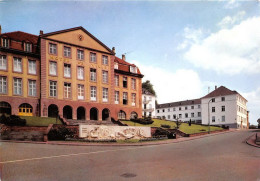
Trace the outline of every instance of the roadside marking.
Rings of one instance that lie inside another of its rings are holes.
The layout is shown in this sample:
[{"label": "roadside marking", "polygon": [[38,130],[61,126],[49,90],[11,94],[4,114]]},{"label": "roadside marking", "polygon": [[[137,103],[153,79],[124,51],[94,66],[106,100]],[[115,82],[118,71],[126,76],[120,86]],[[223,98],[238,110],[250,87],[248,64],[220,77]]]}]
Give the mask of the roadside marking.
[{"label": "roadside marking", "polygon": [[50,156],[34,158],[23,159],[19,160],[13,160],[0,162],[0,164],[14,163],[19,162],[31,161],[38,160],[50,159],[54,158],[67,157],[73,156],[86,155],[102,153],[108,152],[112,152],[126,150],[134,150],[144,148],[160,146],[158,145],[153,145],[149,146],[143,147],[125,148],[123,149],[107,150],[99,151],[83,153],[69,154],[62,155]]}]

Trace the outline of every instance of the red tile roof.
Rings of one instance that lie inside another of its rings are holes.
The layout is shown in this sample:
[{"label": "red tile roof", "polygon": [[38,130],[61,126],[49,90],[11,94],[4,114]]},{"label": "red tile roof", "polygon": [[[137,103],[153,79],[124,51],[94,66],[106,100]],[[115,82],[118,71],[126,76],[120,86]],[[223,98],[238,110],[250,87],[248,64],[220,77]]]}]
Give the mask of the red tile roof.
[{"label": "red tile roof", "polygon": [[155,107],[158,108],[166,108],[170,107],[183,106],[188,105],[201,104],[201,99],[191,99],[193,100],[188,100],[184,101],[174,102],[162,104],[159,104]]},{"label": "red tile roof", "polygon": [[1,36],[5,36],[11,39],[18,41],[28,41],[34,44],[37,44],[39,36],[27,33],[20,31],[13,31],[15,32],[10,32],[1,34]]},{"label": "red tile roof", "polygon": [[213,91],[202,98],[205,98],[216,97],[220,96],[231,95],[238,94],[238,92],[236,91],[232,91],[229,89],[223,86],[222,86],[218,88]]},{"label": "red tile roof", "polygon": [[131,64],[123,60],[118,57],[115,57],[115,58],[114,62],[118,63],[118,70],[120,70],[126,72],[130,72],[130,66],[137,67],[137,74],[140,74],[141,76],[141,73],[139,69],[135,64]]}]

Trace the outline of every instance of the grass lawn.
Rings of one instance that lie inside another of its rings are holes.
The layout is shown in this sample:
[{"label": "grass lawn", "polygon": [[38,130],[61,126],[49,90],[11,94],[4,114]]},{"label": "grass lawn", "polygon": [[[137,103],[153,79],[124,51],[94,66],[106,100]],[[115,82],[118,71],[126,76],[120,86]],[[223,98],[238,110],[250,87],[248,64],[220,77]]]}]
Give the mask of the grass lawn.
[{"label": "grass lawn", "polygon": [[[44,117],[28,116],[19,116],[23,119],[26,119],[26,125],[29,126],[48,126],[50,124],[56,124],[56,118]],[[57,120],[57,124],[62,124],[60,120]]]},{"label": "grass lawn", "polygon": [[[190,126],[189,127],[188,123],[182,123],[180,127],[180,131],[181,131],[187,134],[191,134],[195,133],[206,132],[208,131],[208,126],[197,125],[193,124]],[[140,126],[157,127],[161,127],[162,124],[169,125],[171,126],[171,129],[175,128],[176,125],[175,122],[171,121],[160,120],[158,119],[153,119],[154,122],[152,124],[146,125],[141,124],[132,122],[133,121],[120,121],[130,126]],[[222,128],[211,126],[210,127],[210,131],[221,130],[222,130]]]}]

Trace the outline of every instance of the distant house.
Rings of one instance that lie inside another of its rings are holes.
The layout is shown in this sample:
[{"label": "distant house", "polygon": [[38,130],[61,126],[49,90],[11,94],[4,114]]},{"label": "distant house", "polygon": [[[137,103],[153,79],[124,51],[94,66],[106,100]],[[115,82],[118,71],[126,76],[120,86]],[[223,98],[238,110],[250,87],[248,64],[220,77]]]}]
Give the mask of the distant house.
[{"label": "distant house", "polygon": [[177,119],[186,122],[190,120],[193,122],[200,123],[207,125],[223,125],[228,126],[231,128],[247,129],[249,125],[249,111],[247,111],[247,100],[240,94],[236,91],[232,91],[224,86],[218,87],[220,88],[215,87],[215,90],[211,92],[205,96],[199,99],[196,99],[183,101],[167,103],[162,104],[158,104],[156,108],[156,117],[169,120],[175,120]]},{"label": "distant house", "polygon": [[149,90],[143,89],[142,92],[142,115],[145,117],[153,117],[154,119],[155,115],[155,106],[156,96],[148,91]]}]

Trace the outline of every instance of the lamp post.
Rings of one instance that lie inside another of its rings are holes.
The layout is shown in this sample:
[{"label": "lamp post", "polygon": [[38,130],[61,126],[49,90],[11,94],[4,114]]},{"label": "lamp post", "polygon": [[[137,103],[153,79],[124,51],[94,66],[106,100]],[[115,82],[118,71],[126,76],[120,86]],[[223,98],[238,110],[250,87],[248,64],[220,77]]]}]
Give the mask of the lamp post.
[{"label": "lamp post", "polygon": [[208,134],[210,134],[210,109],[209,104],[213,99],[212,97],[208,102]]}]

